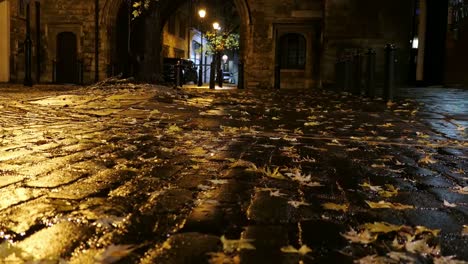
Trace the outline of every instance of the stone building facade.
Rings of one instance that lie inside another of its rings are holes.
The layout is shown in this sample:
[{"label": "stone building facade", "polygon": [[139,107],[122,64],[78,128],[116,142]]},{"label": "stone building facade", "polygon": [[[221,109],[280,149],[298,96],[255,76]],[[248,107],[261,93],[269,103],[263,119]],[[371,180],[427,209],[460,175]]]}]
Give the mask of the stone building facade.
[{"label": "stone building facade", "polygon": [[[335,83],[335,64],[338,57],[345,52],[356,49],[376,48],[378,56],[378,74],[382,74],[383,62],[383,49],[386,43],[395,43],[399,49],[399,78],[403,83],[407,76],[414,5],[413,1],[400,0],[232,0],[235,4],[240,20],[241,45],[240,58],[244,66],[244,88],[272,88],[275,83],[275,78],[279,77],[281,88],[312,88]],[[31,0],[31,34],[33,42],[33,65],[32,69],[33,79],[42,82],[50,82],[64,74],[70,75],[62,81],[69,82],[77,81],[75,71],[82,70],[82,80],[87,83],[106,78],[109,73],[109,67],[117,57],[116,46],[118,42],[118,18],[121,7],[126,4],[126,0],[41,0],[39,4]],[[138,43],[140,52],[138,62],[141,68],[140,78],[157,82],[161,69],[160,65],[163,54],[163,28],[170,16],[181,6],[187,3],[187,0],[160,0],[140,19],[144,29],[143,39]],[[4,53],[8,49],[9,64],[8,81],[19,82],[24,78],[24,48],[26,17],[19,9],[26,3],[21,4],[22,0],[0,0],[2,6],[8,4],[8,15],[0,8],[0,14],[6,14],[10,20],[8,39],[9,47],[0,46]],[[62,59],[73,63],[72,72],[66,73]],[[36,10],[40,10],[40,14],[36,17]],[[275,70],[279,70],[279,74],[275,75]]]}]

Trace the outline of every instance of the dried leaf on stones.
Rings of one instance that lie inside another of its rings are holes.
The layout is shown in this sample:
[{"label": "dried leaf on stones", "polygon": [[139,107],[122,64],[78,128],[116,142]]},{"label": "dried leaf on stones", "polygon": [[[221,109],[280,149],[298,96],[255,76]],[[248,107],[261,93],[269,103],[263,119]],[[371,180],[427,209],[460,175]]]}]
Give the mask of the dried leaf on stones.
[{"label": "dried leaf on stones", "polygon": [[265,176],[272,178],[283,180],[287,179],[286,177],[282,175],[279,171],[279,167],[272,169],[269,167],[266,166],[260,169],[259,169],[261,173]]},{"label": "dried leaf on stones", "polygon": [[368,244],[372,243],[377,240],[378,235],[376,234],[371,233],[369,230],[365,229],[359,232],[353,229],[352,229],[346,233],[341,235],[353,243]]},{"label": "dried leaf on stones", "polygon": [[311,174],[306,175],[301,172],[300,168],[296,168],[292,170],[292,172],[285,173],[285,175],[289,177],[293,180],[299,183],[299,184],[311,187],[323,186],[320,183],[312,181],[312,177]]},{"label": "dried leaf on stones", "polygon": [[424,226],[417,226],[415,230],[415,235],[416,235],[424,233],[430,233],[434,236],[438,236],[439,232],[440,234],[440,229],[430,229]]},{"label": "dried leaf on stones", "polygon": [[376,202],[366,201],[370,208],[375,209],[381,209],[386,208],[400,210],[412,209],[415,207],[411,205],[406,205],[398,203],[394,203],[383,201]]},{"label": "dried leaf on stones", "polygon": [[189,154],[196,156],[202,156],[206,154],[206,151],[201,147],[197,147],[189,151]]},{"label": "dried leaf on stones", "polygon": [[387,184],[385,185],[386,189],[378,191],[378,194],[383,197],[390,198],[388,197],[393,197],[397,195],[398,195],[398,188],[395,188],[393,185]]},{"label": "dried leaf on stones", "polygon": [[311,204],[301,201],[288,201],[288,205],[289,204],[295,208],[299,208],[301,206],[307,206]]},{"label": "dried leaf on stones", "polygon": [[301,255],[305,255],[311,252],[312,252],[312,248],[311,250],[307,245],[303,245],[298,249],[290,245],[288,246],[280,248],[283,253],[293,253]]},{"label": "dried leaf on stones", "polygon": [[209,181],[216,185],[220,185],[227,184],[228,182],[228,180],[222,179],[218,180],[220,179],[214,179]]},{"label": "dried leaf on stones", "polygon": [[270,190],[270,196],[275,197],[279,197],[287,195],[285,194],[280,192],[280,190]]},{"label": "dried leaf on stones", "polygon": [[456,204],[448,202],[449,201],[444,200],[443,204],[444,204],[445,207],[448,207],[453,208],[457,206]]},{"label": "dried leaf on stones", "polygon": [[326,203],[322,204],[322,206],[324,209],[331,210],[347,212],[349,207],[349,204],[343,204],[329,203]]},{"label": "dried leaf on stones", "polygon": [[251,243],[255,240],[251,239],[242,239],[236,240],[226,239],[224,235],[221,237],[221,241],[223,245],[223,250],[226,252],[231,253],[229,252],[239,251],[243,249],[254,250],[255,250],[255,246]]},{"label": "dried leaf on stones", "polygon": [[428,155],[422,158],[418,161],[419,163],[428,164],[433,164],[437,163],[437,161],[433,159],[432,158],[430,155]]},{"label": "dried leaf on stones", "polygon": [[308,122],[304,123],[304,126],[316,126],[320,125],[320,122],[312,121],[313,122]]},{"label": "dried leaf on stones", "polygon": [[454,188],[454,191],[461,194],[468,194],[468,186],[463,187],[459,186],[458,186]]},{"label": "dried leaf on stones", "polygon": [[182,131],[182,129],[176,125],[174,124],[172,125],[171,125],[167,128],[165,132],[169,134],[172,134],[177,133]]},{"label": "dried leaf on stones", "polygon": [[386,233],[395,232],[400,230],[405,227],[403,226],[399,226],[391,224],[384,222],[376,222],[372,223],[367,223],[361,226],[364,228],[374,233]]},{"label": "dried leaf on stones", "polygon": [[366,189],[368,189],[375,192],[378,192],[382,190],[382,187],[380,186],[374,186],[369,183],[365,182],[365,183],[359,185],[362,187]]},{"label": "dried leaf on stones", "polygon": [[440,252],[440,248],[438,245],[433,247],[428,245],[427,241],[424,239],[420,239],[422,240],[409,241],[405,243],[405,249],[410,252],[412,253],[416,253],[434,255],[438,255]]}]

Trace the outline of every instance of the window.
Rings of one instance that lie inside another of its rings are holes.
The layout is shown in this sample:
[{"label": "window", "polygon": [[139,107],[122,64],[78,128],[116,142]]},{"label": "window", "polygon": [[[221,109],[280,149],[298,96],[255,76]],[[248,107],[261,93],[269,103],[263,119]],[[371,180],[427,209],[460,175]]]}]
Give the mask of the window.
[{"label": "window", "polygon": [[288,33],[290,34],[283,35],[280,39],[280,61],[282,69],[305,69],[306,42],[305,37],[300,34]]},{"label": "window", "polygon": [[18,0],[18,16],[23,17],[25,17],[26,11],[26,5],[24,0]]},{"label": "window", "polygon": [[185,39],[186,35],[186,21],[184,19],[180,18],[179,21],[179,37],[183,39]]},{"label": "window", "polygon": [[163,45],[162,52],[163,57],[169,57],[169,46],[167,45]]},{"label": "window", "polygon": [[185,56],[185,51],[180,49],[174,48],[175,57],[178,58],[184,58]]},{"label": "window", "polygon": [[175,16],[171,16],[169,19],[168,24],[168,32],[173,35],[177,34],[176,33],[176,20]]}]

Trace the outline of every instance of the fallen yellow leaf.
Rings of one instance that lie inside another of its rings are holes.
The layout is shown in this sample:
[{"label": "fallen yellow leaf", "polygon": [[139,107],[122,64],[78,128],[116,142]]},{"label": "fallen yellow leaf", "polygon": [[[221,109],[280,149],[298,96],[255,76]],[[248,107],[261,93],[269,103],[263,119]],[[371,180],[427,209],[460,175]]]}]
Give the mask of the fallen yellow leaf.
[{"label": "fallen yellow leaf", "polygon": [[354,243],[369,244],[375,241],[376,241],[378,235],[376,234],[371,233],[370,231],[366,229],[358,233],[353,229],[351,229],[351,230],[344,234],[340,234],[344,237]]},{"label": "fallen yellow leaf", "polygon": [[372,223],[367,223],[361,226],[364,228],[368,230],[373,233],[388,233],[398,231],[399,231],[406,226],[399,226],[391,224],[384,222],[376,222]]},{"label": "fallen yellow leaf", "polygon": [[324,209],[331,210],[347,212],[349,207],[349,204],[341,204],[329,203],[326,203],[322,204],[322,206]]},{"label": "fallen yellow leaf", "polygon": [[377,209],[381,209],[386,208],[399,210],[412,209],[415,207],[411,205],[406,205],[398,203],[394,203],[383,201],[376,202],[366,201],[370,208]]},{"label": "fallen yellow leaf", "polygon": [[437,161],[432,159],[431,156],[427,155],[429,156],[426,156],[418,161],[420,163],[428,164],[432,164],[437,163]]},{"label": "fallen yellow leaf", "polygon": [[298,249],[294,248],[293,246],[289,245],[290,246],[282,247],[281,250],[282,252],[287,253],[293,253],[301,255],[305,255],[312,251],[307,245],[303,245]]}]

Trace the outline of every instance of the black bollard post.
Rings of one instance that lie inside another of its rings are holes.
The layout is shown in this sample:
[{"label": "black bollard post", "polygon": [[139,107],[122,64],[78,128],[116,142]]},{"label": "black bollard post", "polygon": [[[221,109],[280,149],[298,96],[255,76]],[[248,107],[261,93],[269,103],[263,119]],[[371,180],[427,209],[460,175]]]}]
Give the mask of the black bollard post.
[{"label": "black bollard post", "polygon": [[395,78],[396,50],[396,46],[392,44],[387,44],[385,48],[385,75],[384,92],[383,97],[385,101],[389,101],[393,100],[394,95],[395,83]]},{"label": "black bollard post", "polygon": [[362,74],[362,60],[360,52],[360,50],[357,50],[355,55],[354,56],[353,64],[354,68],[354,83],[352,93],[355,95],[361,95],[361,90],[362,90],[361,86]]},{"label": "black bollard post", "polygon": [[343,85],[342,86],[343,74],[343,68],[342,64],[343,64],[341,59],[339,57],[335,65],[335,89],[336,91],[340,91],[342,89]]},{"label": "black bollard post", "polygon": [[366,96],[372,98],[376,97],[375,96],[375,74],[376,68],[375,70],[376,64],[376,53],[374,49],[370,48],[369,49],[367,53],[367,66],[366,87]]},{"label": "black bollard post", "polygon": [[350,90],[352,81],[351,75],[352,65],[351,61],[349,57],[345,57],[347,58],[344,58],[344,62],[343,69],[344,67],[343,74],[344,86],[343,90],[347,92]]},{"label": "black bollard post", "polygon": [[242,61],[240,61],[238,65],[238,89],[244,89],[244,65]]},{"label": "black bollard post", "polygon": [[218,77],[218,85],[221,89],[223,87],[223,83],[224,79],[223,72],[220,66],[218,69],[217,75]]},{"label": "black bollard post", "polygon": [[281,83],[281,78],[280,74],[281,76],[280,66],[279,64],[275,64],[274,73],[275,77],[274,75],[274,88],[276,89],[280,89]]},{"label": "black bollard post", "polygon": [[209,89],[215,89],[215,71],[216,71],[215,67],[215,63],[213,60],[210,65],[210,76]]},{"label": "black bollard post", "polygon": [[181,83],[181,67],[180,60],[178,60],[175,68],[176,74],[176,82],[175,86],[177,87],[181,87],[182,86]]},{"label": "black bollard post", "polygon": [[57,64],[55,60],[52,60],[52,81],[53,83],[57,83]]}]

